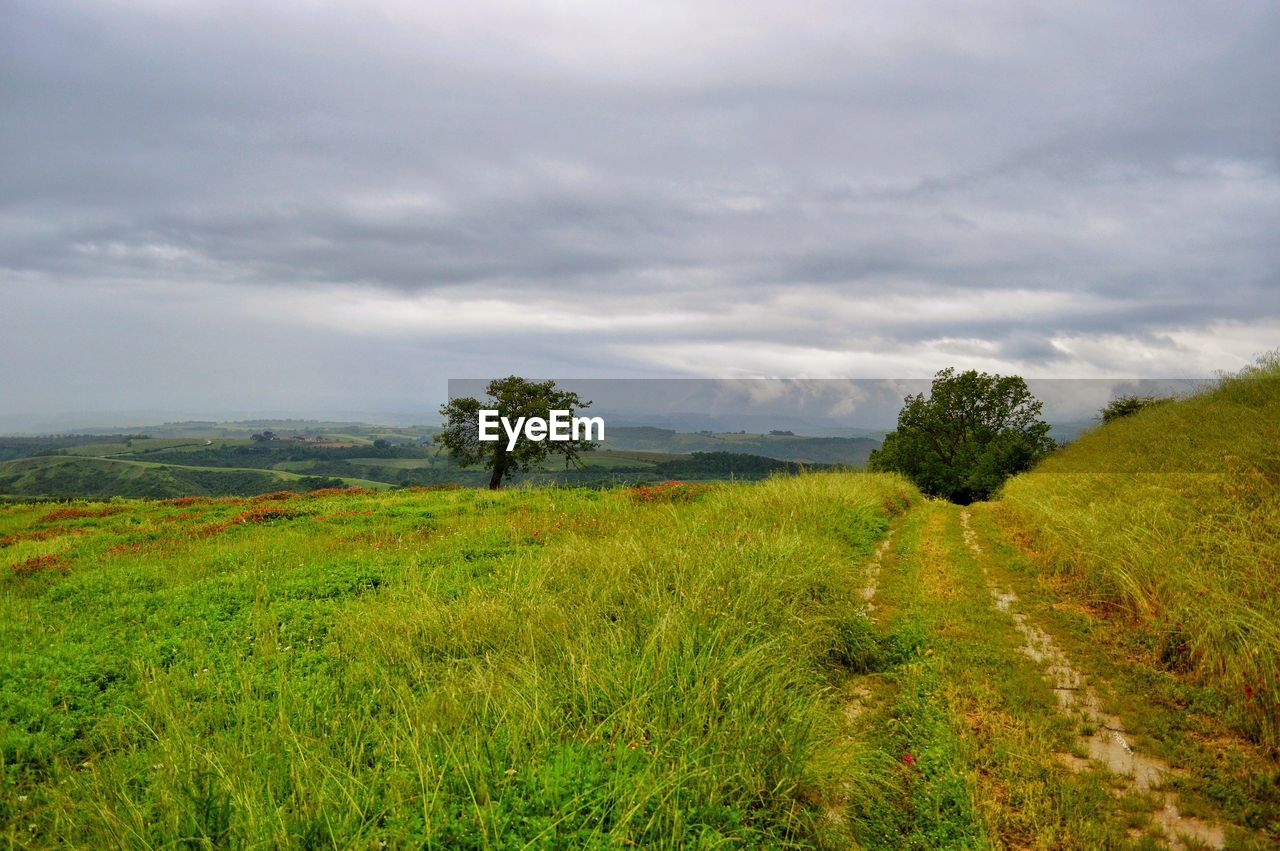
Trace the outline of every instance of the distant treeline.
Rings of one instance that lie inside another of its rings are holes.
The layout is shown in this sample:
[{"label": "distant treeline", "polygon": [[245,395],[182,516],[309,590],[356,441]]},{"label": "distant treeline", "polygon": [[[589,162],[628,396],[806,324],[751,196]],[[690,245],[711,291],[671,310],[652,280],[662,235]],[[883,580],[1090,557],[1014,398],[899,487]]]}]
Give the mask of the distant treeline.
[{"label": "distant treeline", "polygon": [[4,461],[36,455],[45,455],[80,446],[105,443],[119,443],[131,440],[147,439],[147,435],[127,434],[108,434],[106,435],[78,435],[27,437],[0,437],[0,461]]},{"label": "distant treeline", "polygon": [[61,498],[109,498],[114,496],[140,498],[167,498],[183,496],[248,496],[285,489],[304,490],[344,486],[343,479],[320,476],[307,476],[286,481],[268,471],[236,470],[202,470],[186,468],[160,467],[142,469],[117,467],[106,464],[69,463],[16,468],[0,473],[0,493]]},{"label": "distant treeline", "polygon": [[[383,443],[348,447],[315,446],[299,442],[279,442],[269,441],[263,443],[220,446],[195,450],[169,449],[147,452],[146,457],[148,461],[186,465],[217,467],[269,467],[285,462],[317,461],[336,462],[351,459],[436,459],[434,447]],[[439,458],[441,465],[446,465],[446,459]],[[355,472],[342,475],[361,475]]]}]

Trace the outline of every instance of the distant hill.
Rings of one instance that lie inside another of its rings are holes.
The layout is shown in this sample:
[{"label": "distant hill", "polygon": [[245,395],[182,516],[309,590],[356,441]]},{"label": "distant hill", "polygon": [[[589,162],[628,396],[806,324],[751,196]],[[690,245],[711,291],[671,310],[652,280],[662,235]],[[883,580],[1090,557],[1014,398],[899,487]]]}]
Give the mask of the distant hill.
[{"label": "distant hill", "polygon": [[[0,437],[0,496],[114,496],[244,495],[297,486],[301,479],[380,487],[454,484],[479,487],[488,481],[482,471],[457,468],[430,440],[441,429],[435,425],[392,426],[358,422],[291,419],[254,419],[231,422],[189,421],[133,426],[112,433],[96,428],[43,437]],[[608,426],[601,450],[585,457],[586,469],[545,468],[516,480],[599,485],[652,481],[664,476],[671,478],[750,478],[763,470],[783,472],[797,465],[865,467],[871,452],[880,446],[879,433],[850,428],[844,436],[811,436],[777,428],[768,433],[685,431],[655,426]],[[1096,422],[1055,424],[1053,435],[1062,441],[1073,439]],[[26,457],[71,456],[100,461],[51,461],[16,466],[5,463]],[[783,462],[779,466],[722,457],[729,455]]]},{"label": "distant hill", "polygon": [[[489,477],[483,470],[460,468],[431,441],[432,427],[397,428],[368,424],[264,420],[235,423],[172,423],[127,434],[89,434],[46,437],[0,438],[0,496],[15,498],[76,498],[218,496],[246,496],[284,490],[300,491],[345,486],[379,489],[418,486],[484,487]],[[829,439],[774,436],[762,441],[731,435],[721,440],[656,430],[662,436],[630,450],[606,449],[586,454],[582,467],[567,468],[550,460],[539,470],[514,477],[512,483],[612,486],[678,479],[694,481],[755,479],[827,466],[818,459],[826,452],[838,461],[848,457],[825,447]],[[773,456],[749,451],[756,445],[763,445]],[[686,438],[684,451],[650,448],[678,446]],[[795,451],[807,441],[813,441],[810,452]]]},{"label": "distant hill", "polygon": [[861,467],[865,465],[871,451],[879,447],[880,441],[864,437],[818,437],[778,434],[742,434],[706,432],[690,433],[655,427],[609,427],[606,431],[605,446],[610,449],[676,453],[709,452],[750,454],[780,460],[804,463],[837,464]]}]

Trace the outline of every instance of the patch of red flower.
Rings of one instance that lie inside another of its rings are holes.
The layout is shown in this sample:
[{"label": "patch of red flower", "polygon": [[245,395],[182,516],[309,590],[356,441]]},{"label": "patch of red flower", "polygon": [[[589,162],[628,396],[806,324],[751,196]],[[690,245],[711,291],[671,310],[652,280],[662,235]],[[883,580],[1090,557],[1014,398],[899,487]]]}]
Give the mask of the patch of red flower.
[{"label": "patch of red flower", "polygon": [[631,499],[636,502],[647,503],[665,503],[688,502],[692,501],[707,491],[709,487],[705,485],[692,484],[679,481],[671,480],[651,485],[643,485],[631,488],[628,493]]},{"label": "patch of red flower", "polygon": [[316,515],[312,518],[317,521],[322,521],[348,517],[361,516],[371,516],[374,512],[371,509],[359,511],[353,510],[340,511],[322,515]]},{"label": "patch of red flower", "polygon": [[77,508],[70,507],[51,511],[42,516],[38,522],[45,523],[65,519],[100,518],[120,513],[128,510],[122,506],[105,506],[99,509]]},{"label": "patch of red flower", "polygon": [[277,520],[290,519],[298,516],[302,513],[296,510],[281,506],[266,505],[247,510],[221,523],[216,523],[203,527],[197,534],[205,537],[218,534],[235,525],[250,525],[271,522]]},{"label": "patch of red flower", "polygon": [[0,549],[25,541],[41,541],[61,536],[90,534],[89,530],[77,528],[39,529],[0,536]]},{"label": "patch of red flower", "polygon": [[897,489],[894,494],[886,498],[882,502],[882,508],[889,517],[897,516],[905,512],[910,507],[910,496],[905,492]]},{"label": "patch of red flower", "polygon": [[210,498],[197,496],[185,496],[182,497],[160,500],[161,504],[171,505],[179,507],[185,507],[198,504],[204,504],[214,502]]},{"label": "patch of red flower", "polygon": [[256,496],[250,499],[249,502],[254,503],[259,503],[267,501],[284,501],[293,499],[299,496],[296,492],[285,490],[267,493]]},{"label": "patch of red flower", "polygon": [[64,555],[48,554],[39,556],[34,556],[10,566],[13,575],[20,577],[30,577],[45,572],[56,570],[64,574],[69,572]]},{"label": "patch of red flower", "polygon": [[917,762],[916,758],[909,752],[905,752],[902,757],[903,763],[909,766],[915,766]]},{"label": "patch of red flower", "polygon": [[117,556],[127,554],[140,552],[148,546],[140,541],[135,543],[124,543],[112,546],[105,551],[105,554],[109,556]]},{"label": "patch of red flower", "polygon": [[730,532],[723,532],[715,529],[711,529],[706,532],[708,537],[720,544],[740,545],[753,542],[755,538],[754,533],[738,529],[735,529]]},{"label": "patch of red flower", "polygon": [[343,488],[339,487],[315,489],[307,492],[306,497],[346,496],[365,495],[374,493],[373,489],[352,486]]},{"label": "patch of red flower", "polygon": [[200,516],[200,512],[181,512],[157,518],[157,522],[162,523],[171,523],[184,521],[194,519]]},{"label": "patch of red flower", "polygon": [[278,506],[263,506],[248,510],[230,519],[229,524],[252,524],[268,522],[281,519],[287,519],[298,516],[300,512],[289,508]]}]

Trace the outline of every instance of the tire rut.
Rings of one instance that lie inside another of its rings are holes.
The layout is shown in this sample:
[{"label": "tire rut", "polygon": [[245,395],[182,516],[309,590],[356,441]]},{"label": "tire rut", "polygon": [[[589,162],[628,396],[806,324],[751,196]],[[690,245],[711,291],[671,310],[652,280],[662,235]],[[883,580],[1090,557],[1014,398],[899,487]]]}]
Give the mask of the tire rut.
[{"label": "tire rut", "polygon": [[[1081,738],[1081,745],[1090,758],[1082,759],[1072,754],[1059,754],[1060,760],[1073,771],[1082,772],[1099,762],[1125,782],[1116,794],[1132,792],[1151,794],[1159,802],[1152,819],[1171,848],[1186,848],[1186,840],[1216,849],[1225,848],[1225,828],[1222,824],[1182,814],[1177,805],[1177,795],[1159,788],[1173,770],[1165,760],[1135,750],[1120,718],[1104,711],[1096,691],[1079,669],[1075,667],[1050,634],[1013,607],[1019,600],[1016,594],[995,584],[985,565],[979,564],[996,608],[1009,614],[1024,640],[1023,652],[1034,661],[1045,665],[1045,675],[1056,697],[1059,710],[1068,715],[1082,717],[1093,732]],[[984,552],[970,524],[970,512],[966,509],[960,513],[964,542],[976,556]]]},{"label": "tire rut", "polygon": [[894,530],[890,529],[875,550],[866,568],[865,584],[861,592],[865,608],[869,616],[873,615],[875,608],[874,598],[877,592],[883,558],[891,545]]}]

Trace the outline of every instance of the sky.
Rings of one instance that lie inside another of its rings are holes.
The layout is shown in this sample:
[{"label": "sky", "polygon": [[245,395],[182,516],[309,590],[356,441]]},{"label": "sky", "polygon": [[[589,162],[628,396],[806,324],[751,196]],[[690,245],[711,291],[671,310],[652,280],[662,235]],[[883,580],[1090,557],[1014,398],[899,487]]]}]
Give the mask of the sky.
[{"label": "sky", "polygon": [[328,415],[434,410],[451,378],[512,374],[586,378],[923,378],[946,366],[1059,378],[1204,376],[1240,367],[1280,343],[1280,4],[1264,2],[849,3],[844,0],[650,2],[269,2],[0,0],[0,427],[149,416]]}]

